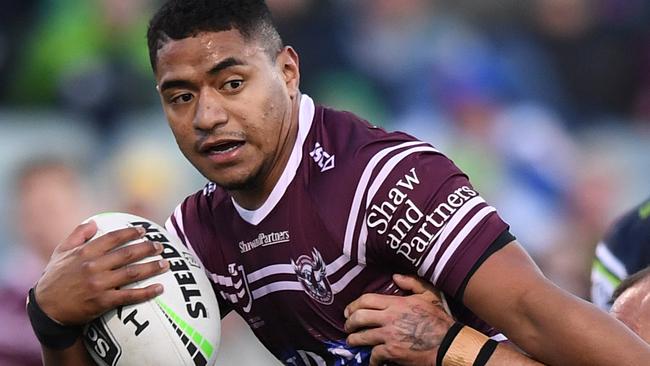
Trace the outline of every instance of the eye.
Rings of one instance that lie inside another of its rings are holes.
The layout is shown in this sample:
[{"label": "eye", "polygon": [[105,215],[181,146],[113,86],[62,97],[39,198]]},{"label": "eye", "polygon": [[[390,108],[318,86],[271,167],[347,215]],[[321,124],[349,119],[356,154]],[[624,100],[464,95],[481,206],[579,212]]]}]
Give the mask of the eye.
[{"label": "eye", "polygon": [[244,82],[243,80],[237,79],[236,80],[232,80],[228,81],[224,84],[223,89],[227,91],[235,91],[239,89],[243,86]]},{"label": "eye", "polygon": [[187,103],[193,100],[194,96],[190,93],[185,93],[178,95],[171,98],[170,101],[171,104],[182,104]]}]

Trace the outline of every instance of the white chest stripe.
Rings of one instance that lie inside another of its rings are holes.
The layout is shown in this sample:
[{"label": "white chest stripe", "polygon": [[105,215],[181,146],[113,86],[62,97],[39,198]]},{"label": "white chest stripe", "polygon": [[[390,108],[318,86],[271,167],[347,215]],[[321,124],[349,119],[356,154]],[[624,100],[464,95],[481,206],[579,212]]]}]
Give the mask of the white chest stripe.
[{"label": "white chest stripe", "polygon": [[336,294],[342,291],[365,267],[361,265],[357,265],[348,272],[348,273],[335,283],[331,285],[333,293]]},{"label": "white chest stripe", "polygon": [[[266,285],[257,288],[251,292],[253,299],[257,299],[271,293],[279,291],[305,291],[299,281],[295,280],[284,281],[276,281]],[[285,274],[296,275],[292,264],[277,264],[265,267],[246,276],[249,285],[253,287],[255,282],[267,277],[280,274]],[[333,293],[336,294],[344,290],[350,283],[365,267],[360,265],[356,265],[351,269],[340,279],[335,283],[331,285]],[[242,289],[243,282],[239,279],[235,284],[232,277],[228,275],[224,276],[211,273],[209,275],[213,282],[222,286],[233,288],[237,290]],[[343,266],[341,263],[350,261],[344,256],[342,256],[327,266],[327,276],[330,276]],[[243,293],[239,293],[239,298],[243,297]],[[330,269],[336,269],[331,272]]]},{"label": "white chest stripe", "polygon": [[252,273],[247,275],[247,279],[250,285],[255,282],[268,276],[280,274],[295,274],[294,267],[290,264],[278,264],[274,265],[271,265],[263,268]]}]

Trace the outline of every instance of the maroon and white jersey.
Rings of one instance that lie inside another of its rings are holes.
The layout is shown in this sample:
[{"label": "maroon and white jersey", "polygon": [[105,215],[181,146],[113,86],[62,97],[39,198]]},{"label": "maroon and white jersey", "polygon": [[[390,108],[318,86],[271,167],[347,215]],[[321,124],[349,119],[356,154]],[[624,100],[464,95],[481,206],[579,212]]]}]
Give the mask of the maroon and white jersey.
[{"label": "maroon and white jersey", "polygon": [[362,120],[352,114],[315,106],[308,96],[303,95],[300,108],[298,137],[285,170],[265,203],[253,211],[240,207],[226,191],[212,183],[180,204],[165,225],[200,257],[211,277],[224,315],[233,309],[243,317],[263,344],[279,359],[288,365],[367,365],[370,349],[346,347],[343,308],[364,293],[398,294],[399,290],[391,280],[394,273],[416,274],[428,280],[445,293],[455,316],[465,323],[493,335],[487,327],[462,306],[462,293],[467,280],[485,258],[511,240],[507,225],[471,186],[466,176],[447,158],[431,146],[403,133],[389,133]]}]

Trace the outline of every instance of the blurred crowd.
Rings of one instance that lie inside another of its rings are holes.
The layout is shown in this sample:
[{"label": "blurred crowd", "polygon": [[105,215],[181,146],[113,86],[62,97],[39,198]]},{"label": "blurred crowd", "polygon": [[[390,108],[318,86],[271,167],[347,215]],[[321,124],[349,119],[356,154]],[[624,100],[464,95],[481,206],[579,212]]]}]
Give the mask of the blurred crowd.
[{"label": "blurred crowd", "polygon": [[[295,47],[301,57],[301,90],[328,106],[352,111],[385,128],[407,131],[446,152],[472,179],[473,184],[499,209],[514,233],[552,280],[574,293],[587,299],[589,271],[596,243],[615,217],[648,195],[650,188],[650,55],[650,2],[643,0],[268,0],[285,43]],[[128,211],[162,221],[178,201],[201,186],[203,181],[179,155],[161,112],[146,48],[145,33],[148,20],[159,0],[0,0],[0,135],[0,239],[0,269],[3,299],[20,298],[40,273],[52,247],[81,220],[99,211]],[[0,362],[5,349],[26,349],[29,342],[0,333]],[[15,302],[13,311],[20,312],[25,303]]]}]

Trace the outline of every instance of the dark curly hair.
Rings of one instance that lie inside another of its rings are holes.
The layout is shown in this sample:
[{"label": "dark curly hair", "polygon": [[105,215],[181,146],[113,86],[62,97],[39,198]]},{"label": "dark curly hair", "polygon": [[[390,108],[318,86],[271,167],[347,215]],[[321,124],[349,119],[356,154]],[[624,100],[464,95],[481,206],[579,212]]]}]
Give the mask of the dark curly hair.
[{"label": "dark curly hair", "polygon": [[216,32],[237,29],[246,40],[259,40],[273,59],[283,45],[281,38],[273,23],[270,11],[263,0],[168,0],[152,18],[149,24],[147,38],[151,65],[155,73],[157,64],[157,53],[169,40],[178,40],[194,36],[202,32]]}]

